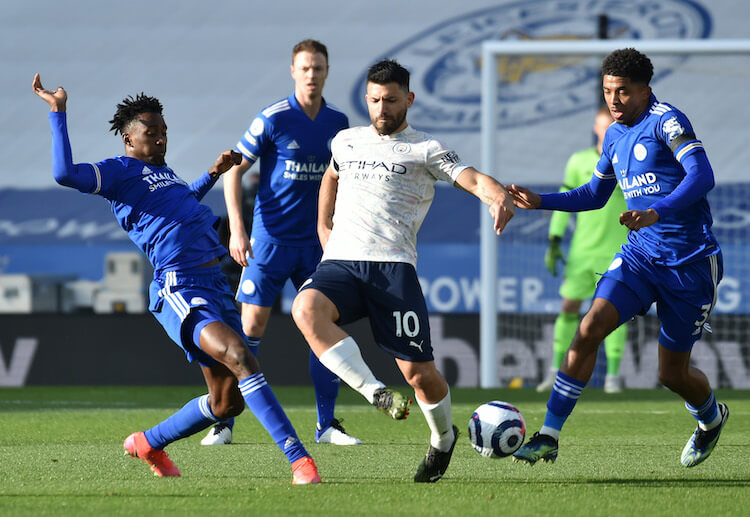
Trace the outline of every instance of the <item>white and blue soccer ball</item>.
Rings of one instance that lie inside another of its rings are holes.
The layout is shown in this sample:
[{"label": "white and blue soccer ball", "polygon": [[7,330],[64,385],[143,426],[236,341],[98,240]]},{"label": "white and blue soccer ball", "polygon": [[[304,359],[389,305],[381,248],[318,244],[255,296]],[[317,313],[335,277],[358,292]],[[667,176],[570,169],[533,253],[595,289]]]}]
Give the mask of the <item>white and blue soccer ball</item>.
[{"label": "white and blue soccer ball", "polygon": [[518,409],[511,404],[501,401],[493,401],[481,405],[475,410],[468,424],[469,438],[474,449],[481,455],[488,458],[500,458],[509,456],[520,448],[525,438],[526,428],[525,419]]}]

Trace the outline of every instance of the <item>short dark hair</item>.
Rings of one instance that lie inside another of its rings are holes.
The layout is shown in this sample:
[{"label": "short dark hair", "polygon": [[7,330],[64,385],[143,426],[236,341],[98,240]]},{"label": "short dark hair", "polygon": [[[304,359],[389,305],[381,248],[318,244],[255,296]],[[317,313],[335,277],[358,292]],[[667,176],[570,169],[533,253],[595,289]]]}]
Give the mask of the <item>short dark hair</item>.
[{"label": "short dark hair", "polygon": [[139,115],[143,113],[157,113],[162,115],[163,107],[159,100],[155,97],[147,96],[142,92],[134,97],[130,96],[126,97],[121,103],[117,105],[117,109],[113,119],[109,121],[112,130],[116,135],[118,132],[122,134],[124,129]]},{"label": "short dark hair", "polygon": [[644,54],[632,48],[617,49],[611,53],[603,60],[602,67],[602,75],[609,75],[628,78],[635,82],[639,82],[648,85],[653,75],[653,66],[649,58]]},{"label": "short dark hair", "polygon": [[312,53],[319,53],[325,56],[327,62],[328,60],[328,56],[327,47],[319,41],[312,39],[308,38],[298,43],[293,47],[292,54],[292,63],[296,55],[301,52],[306,51]]},{"label": "short dark hair", "polygon": [[383,85],[394,82],[407,92],[409,91],[409,85],[410,73],[396,61],[391,59],[384,59],[374,64],[368,69],[367,78],[367,82],[371,82],[376,84]]}]

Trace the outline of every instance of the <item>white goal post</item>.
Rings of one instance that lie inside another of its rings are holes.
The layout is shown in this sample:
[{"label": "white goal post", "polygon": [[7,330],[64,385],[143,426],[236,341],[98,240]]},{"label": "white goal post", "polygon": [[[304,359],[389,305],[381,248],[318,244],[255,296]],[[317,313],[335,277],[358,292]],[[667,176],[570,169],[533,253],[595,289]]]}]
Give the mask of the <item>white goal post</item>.
[{"label": "white goal post", "polygon": [[[665,54],[690,54],[711,55],[750,54],[750,39],[722,39],[684,40],[672,39],[650,40],[633,40],[613,39],[607,40],[564,41],[485,41],[482,45],[481,84],[481,157],[482,171],[493,176],[500,181],[509,179],[497,174],[495,146],[498,102],[497,95],[498,80],[497,61],[499,56],[543,55],[605,56],[615,49],[633,47],[648,55]],[[485,388],[494,388],[499,386],[497,371],[497,325],[498,305],[497,298],[498,258],[498,245],[502,245],[502,238],[498,239],[492,228],[492,222],[486,208],[482,204],[480,222],[480,274],[481,296],[480,323],[480,387]]]}]

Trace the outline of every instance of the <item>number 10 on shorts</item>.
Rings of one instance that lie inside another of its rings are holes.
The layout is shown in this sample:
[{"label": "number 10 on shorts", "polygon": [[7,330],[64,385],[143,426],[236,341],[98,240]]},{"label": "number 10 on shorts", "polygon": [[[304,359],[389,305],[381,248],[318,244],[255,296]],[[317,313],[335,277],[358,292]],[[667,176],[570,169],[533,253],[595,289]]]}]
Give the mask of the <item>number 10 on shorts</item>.
[{"label": "number 10 on shorts", "polygon": [[408,311],[402,314],[401,311],[394,311],[392,314],[395,321],[395,333],[396,337],[401,337],[405,335],[410,338],[412,338],[418,335],[420,331],[420,323],[417,314],[413,311]]}]

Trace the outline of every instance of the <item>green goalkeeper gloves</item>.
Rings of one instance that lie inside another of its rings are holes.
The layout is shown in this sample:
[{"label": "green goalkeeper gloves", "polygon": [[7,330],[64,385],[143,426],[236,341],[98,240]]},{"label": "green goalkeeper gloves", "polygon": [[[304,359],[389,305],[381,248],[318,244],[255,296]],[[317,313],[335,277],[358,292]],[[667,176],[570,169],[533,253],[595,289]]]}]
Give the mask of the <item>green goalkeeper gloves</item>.
[{"label": "green goalkeeper gloves", "polygon": [[561,237],[555,236],[551,236],[549,239],[549,245],[544,258],[546,268],[553,276],[557,276],[557,264],[558,260],[565,264],[564,256],[561,247]]}]

